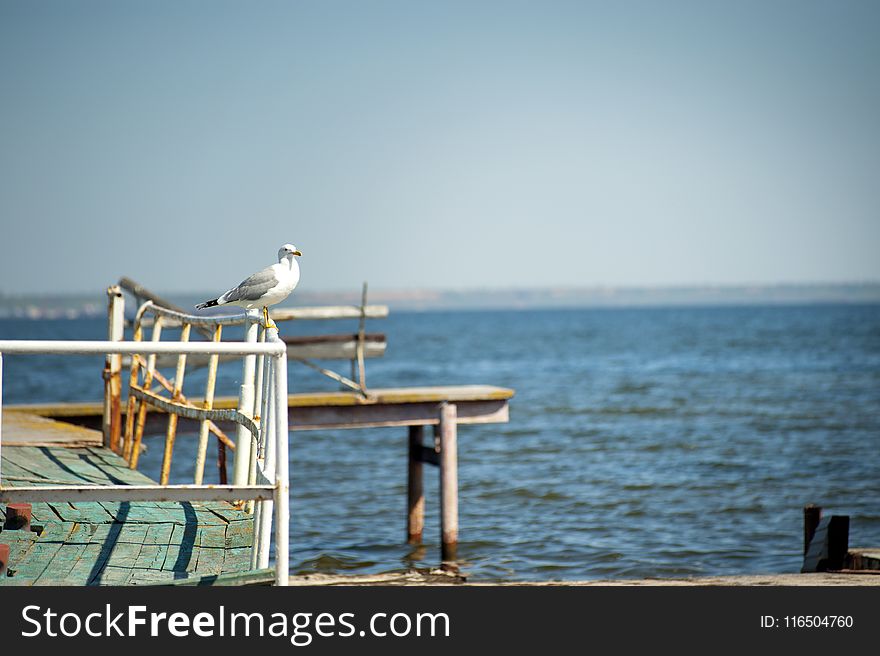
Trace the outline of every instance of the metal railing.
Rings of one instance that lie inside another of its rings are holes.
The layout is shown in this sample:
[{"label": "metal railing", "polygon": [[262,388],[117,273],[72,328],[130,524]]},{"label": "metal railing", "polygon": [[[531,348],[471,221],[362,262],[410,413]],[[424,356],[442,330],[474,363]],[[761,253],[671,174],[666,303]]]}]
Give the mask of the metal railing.
[{"label": "metal railing", "polygon": [[[195,354],[244,356],[246,369],[260,357],[259,416],[252,419],[238,411],[201,409],[170,403],[166,411],[182,414],[187,413],[204,422],[232,418],[255,444],[232,485],[175,485],[161,484],[153,486],[110,485],[106,486],[83,485],[4,487],[0,470],[0,502],[93,501],[259,501],[255,509],[255,529],[251,563],[254,568],[268,567],[273,514],[275,539],[275,584],[288,585],[289,553],[289,494],[287,349],[275,329],[265,330],[265,342],[158,342],[15,340],[0,340],[0,449],[2,449],[3,354],[26,354],[107,355],[108,359],[123,355],[155,357],[160,354],[190,355]],[[255,399],[251,398],[239,407],[252,407]],[[252,389],[256,371],[252,369],[249,379]],[[185,315],[187,319],[199,320],[204,318]],[[141,389],[140,399],[147,397]],[[251,323],[255,332],[258,325]]]},{"label": "metal railing", "polygon": [[[259,373],[255,364],[255,355],[246,355],[244,360],[238,410],[212,411],[220,353],[212,353],[208,360],[208,373],[202,406],[191,404],[183,393],[184,379],[187,366],[187,353],[177,355],[174,377],[170,381],[161,374],[155,354],[145,358],[132,355],[126,417],[121,449],[119,443],[118,427],[111,431],[107,443],[112,448],[119,451],[133,469],[137,468],[146,421],[148,405],[168,412],[168,419],[160,482],[165,485],[169,479],[179,417],[200,420],[194,483],[201,484],[203,480],[209,432],[218,438],[218,464],[220,483],[226,483],[226,447],[234,449],[236,454],[233,482],[242,485],[248,478],[248,467],[254,467],[251,445],[257,438],[254,420],[259,421],[259,398],[262,388],[255,385],[255,380],[262,380],[262,358],[259,359]],[[159,342],[164,327],[181,327],[180,342],[188,343],[192,327],[202,330],[215,343],[219,344],[224,326],[245,324],[245,342],[256,343],[259,324],[258,313],[221,317],[204,317],[171,310],[147,301],[138,308],[133,323],[133,341],[140,342],[144,339],[144,322],[147,314],[153,315],[151,343]],[[216,424],[217,419],[237,423],[235,441],[230,440]],[[116,383],[110,391],[109,407],[121,404],[121,385]],[[172,396],[166,398],[154,393],[151,388],[156,381]],[[110,364],[110,370],[119,371],[122,367]],[[261,341],[266,342],[266,331],[264,327]]]}]

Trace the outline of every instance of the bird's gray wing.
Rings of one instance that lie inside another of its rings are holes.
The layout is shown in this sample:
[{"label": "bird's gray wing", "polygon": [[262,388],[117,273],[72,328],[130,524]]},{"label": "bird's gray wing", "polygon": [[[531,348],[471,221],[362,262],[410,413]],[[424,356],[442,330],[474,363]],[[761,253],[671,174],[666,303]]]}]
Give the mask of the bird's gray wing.
[{"label": "bird's gray wing", "polygon": [[230,303],[238,301],[256,301],[278,284],[278,280],[272,267],[270,266],[250,276],[239,284],[238,286],[228,291],[220,297],[219,301],[223,303]]}]

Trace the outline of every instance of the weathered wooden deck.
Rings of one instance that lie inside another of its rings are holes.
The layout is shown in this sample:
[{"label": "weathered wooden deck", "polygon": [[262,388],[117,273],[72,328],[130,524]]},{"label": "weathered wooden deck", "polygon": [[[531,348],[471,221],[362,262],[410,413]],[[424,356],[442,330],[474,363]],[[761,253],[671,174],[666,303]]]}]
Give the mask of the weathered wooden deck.
[{"label": "weathered wooden deck", "polygon": [[[243,571],[249,568],[253,526],[252,517],[223,502],[91,502],[65,503],[32,503],[31,530],[0,530],[0,544],[10,545],[8,573],[0,578],[0,585],[120,585],[168,582],[182,578]],[[101,434],[87,429],[11,411],[3,417],[4,441],[0,469],[4,486],[119,484],[155,485],[146,475],[130,469],[122,458],[100,446]],[[0,503],[0,515],[5,523],[6,506]]]},{"label": "weathered wooden deck", "polygon": [[[249,567],[252,538],[252,517],[223,503],[88,503],[33,503],[34,525],[43,528],[40,532],[0,531],[0,543],[10,543],[13,576],[0,580],[0,584],[56,584],[75,585],[152,583],[246,571]],[[420,543],[424,524],[423,461],[440,467],[443,546],[443,560],[451,559],[457,539],[457,462],[455,442],[455,425],[506,422],[513,390],[492,386],[472,385],[465,386],[371,389],[366,396],[353,392],[296,393],[288,396],[289,428],[293,431],[339,428],[408,427],[409,442],[407,496],[407,541]],[[77,484],[155,484],[151,479],[129,468],[123,459],[101,445],[102,403],[60,403],[5,407],[3,416],[2,485]],[[434,426],[449,446],[445,461],[442,447],[422,445],[423,426]],[[147,432],[164,432],[169,415],[151,408],[147,415]],[[236,408],[236,398],[215,399],[214,408]],[[198,423],[180,418],[179,430],[197,430]],[[440,426],[443,411],[453,418],[443,431]],[[218,422],[227,431],[234,426]],[[452,413],[440,409],[451,405]]]}]

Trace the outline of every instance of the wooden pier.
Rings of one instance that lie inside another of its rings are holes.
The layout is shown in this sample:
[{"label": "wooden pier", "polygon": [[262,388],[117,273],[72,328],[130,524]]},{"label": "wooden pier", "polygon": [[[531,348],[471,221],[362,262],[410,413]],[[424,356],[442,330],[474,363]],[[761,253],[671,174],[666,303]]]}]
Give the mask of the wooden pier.
[{"label": "wooden pier", "polygon": [[[441,518],[441,560],[455,560],[458,537],[457,425],[507,422],[509,417],[509,401],[515,393],[511,389],[481,385],[462,386],[370,389],[366,396],[356,392],[325,392],[292,394],[288,396],[288,423],[291,431],[384,427],[399,427],[406,430],[401,433],[401,466],[405,468],[407,483],[405,540],[411,543],[421,543],[424,529],[424,463],[437,466],[439,470]],[[94,444],[100,444],[103,407],[100,403],[64,403],[9,406],[4,418],[28,417],[27,421],[72,424],[71,430],[84,430],[93,435]],[[151,408],[146,415],[146,433],[164,433],[168,420],[167,412]],[[234,409],[238,400],[232,396],[214,399],[214,409]],[[178,431],[194,433],[198,431],[198,421],[180,417]],[[425,444],[425,426],[433,427],[434,439]],[[217,423],[222,430],[232,430],[232,425],[221,421]],[[14,444],[15,432],[10,428],[9,441]],[[202,403],[202,399],[190,399],[195,404]],[[4,424],[4,444],[8,432]]]},{"label": "wooden pier", "polygon": [[[52,501],[32,504],[34,531],[19,527],[18,508],[3,508],[7,527],[0,535],[0,561],[6,558],[16,583],[121,584],[215,576],[268,566],[272,507],[254,500],[271,501],[283,546],[276,545],[276,584],[287,584],[288,431],[384,427],[401,427],[401,464],[407,475],[405,540],[419,544],[424,530],[423,464],[435,465],[439,472],[441,558],[445,565],[455,560],[458,540],[457,425],[507,422],[512,389],[483,385],[399,388],[367,388],[364,359],[384,355],[386,337],[365,332],[365,319],[387,317],[387,307],[367,305],[365,284],[360,307],[298,308],[272,312],[275,321],[313,319],[358,319],[357,333],[279,339],[276,327],[265,327],[258,345],[259,317],[248,315],[206,317],[186,314],[129,280],[122,283],[140,301],[132,325],[132,341],[125,342],[124,299],[120,287],[108,287],[108,342],[35,343],[5,341],[5,348],[23,353],[47,352],[106,353],[104,402],[27,405],[3,408],[2,488],[56,486],[50,494],[34,489],[6,491],[5,501]],[[178,486],[173,495],[138,488],[157,484],[136,471],[143,435],[165,433],[166,439],[159,486],[168,486],[177,433],[199,434],[193,488]],[[332,378],[347,391],[287,394],[287,357]],[[214,385],[221,357],[243,358],[242,381],[238,398],[214,398]],[[220,486],[205,486],[202,480],[210,431],[217,439]],[[201,398],[182,394],[187,366],[208,366],[207,384]],[[228,325],[245,325],[245,343],[221,342],[222,328]],[[351,378],[317,364],[312,359],[351,360]],[[68,503],[62,485],[92,486],[82,492],[90,502]],[[201,503],[182,502],[194,498],[250,500],[243,513],[225,502]],[[162,328],[180,329],[179,343],[161,343]],[[227,486],[226,449],[234,450],[232,486]],[[210,338],[210,343],[189,343],[191,329]],[[123,357],[128,358],[128,396],[124,403]],[[173,379],[162,374],[158,368],[177,363]],[[434,440],[425,445],[425,426],[433,426]],[[105,503],[102,499],[128,499],[126,503]],[[115,486],[109,495],[95,485]],[[145,341],[144,327],[152,328],[151,340]],[[177,500],[144,502],[143,498]],[[263,468],[272,461],[275,473]],[[84,563],[67,567],[69,559]]]},{"label": "wooden pier", "polygon": [[[0,552],[8,545],[7,570],[0,578],[0,586],[55,585],[118,585],[163,583],[186,578],[245,571],[250,567],[253,530],[253,517],[224,502],[52,502],[31,504],[29,523],[13,523],[15,513],[0,503],[3,528],[0,532]],[[3,417],[4,440],[2,458],[3,486],[14,487],[49,485],[156,485],[151,479],[131,468],[120,456],[101,446],[101,432],[10,409]]]}]

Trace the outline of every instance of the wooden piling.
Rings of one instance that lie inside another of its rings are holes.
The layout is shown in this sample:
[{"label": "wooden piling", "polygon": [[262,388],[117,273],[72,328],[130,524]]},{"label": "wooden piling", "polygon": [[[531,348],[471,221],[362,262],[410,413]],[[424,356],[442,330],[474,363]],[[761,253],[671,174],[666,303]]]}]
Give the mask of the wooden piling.
[{"label": "wooden piling", "polygon": [[449,403],[442,403],[440,407],[438,430],[440,442],[440,493],[441,527],[441,556],[443,561],[455,561],[458,541],[458,488],[457,465],[457,408],[455,404]]},{"label": "wooden piling", "polygon": [[808,504],[803,508],[804,518],[804,555],[806,556],[815,533],[821,519],[822,508],[814,504]]},{"label": "wooden piling", "polygon": [[408,426],[409,439],[407,489],[407,542],[411,544],[421,544],[423,535],[425,502],[423,484],[423,468],[422,457],[424,427],[420,425]]}]

